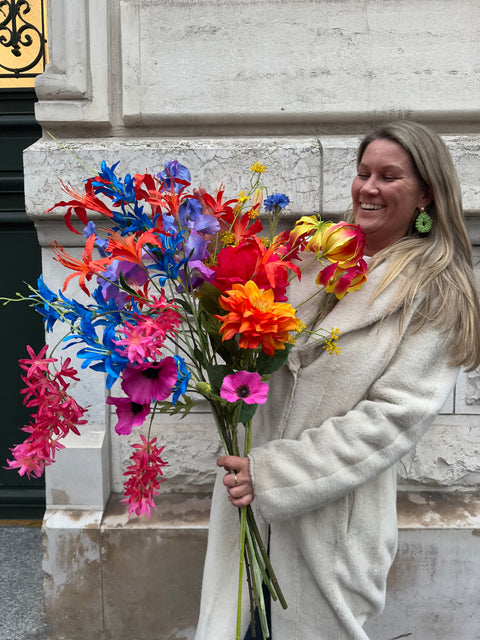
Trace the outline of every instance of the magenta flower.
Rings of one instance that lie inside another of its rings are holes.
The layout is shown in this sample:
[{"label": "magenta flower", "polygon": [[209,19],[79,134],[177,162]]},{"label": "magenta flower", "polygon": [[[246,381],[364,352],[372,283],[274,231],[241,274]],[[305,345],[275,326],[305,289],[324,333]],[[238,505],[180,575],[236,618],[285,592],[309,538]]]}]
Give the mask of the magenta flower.
[{"label": "magenta flower", "polygon": [[106,401],[107,404],[116,406],[117,422],[114,430],[120,435],[129,435],[135,426],[141,426],[150,412],[150,404],[139,404],[133,401],[129,398],[118,397],[120,398],[108,397]]},{"label": "magenta flower", "polygon": [[125,355],[131,363],[144,363],[146,359],[156,359],[161,357],[161,350],[168,334],[173,335],[181,322],[181,316],[173,305],[168,306],[164,305],[163,307],[156,307],[156,316],[138,315],[135,316],[135,323],[131,323],[125,322],[121,330],[126,337],[112,341],[117,345],[125,345]]},{"label": "magenta flower", "polygon": [[267,401],[268,388],[268,384],[261,381],[261,376],[255,372],[241,371],[234,374],[228,375],[224,378],[220,392],[220,396],[224,399],[230,402],[235,402],[240,399],[249,404],[263,404]]},{"label": "magenta flower", "polygon": [[59,363],[56,358],[45,358],[48,346],[43,347],[37,356],[31,347],[26,347],[31,358],[19,360],[20,366],[27,374],[21,376],[26,386],[20,391],[24,396],[23,404],[30,409],[35,409],[31,417],[31,423],[21,429],[29,435],[24,442],[11,448],[12,460],[7,460],[8,469],[17,469],[20,475],[40,477],[44,471],[44,467],[49,465],[55,460],[55,452],[65,447],[58,441],[71,432],[79,435],[78,426],[87,423],[82,417],[87,409],[80,407],[67,391],[71,380],[78,380],[77,373],[70,365],[70,357]]},{"label": "magenta flower", "polygon": [[123,474],[129,478],[125,483],[125,497],[121,502],[126,502],[129,506],[129,516],[134,512],[137,516],[146,514],[150,518],[150,508],[156,509],[153,499],[154,496],[159,494],[159,484],[164,481],[162,468],[168,464],[160,456],[164,447],[158,448],[155,446],[156,437],[149,441],[142,435],[142,444],[136,444],[132,445],[135,450],[130,459],[133,464],[127,467],[127,471]]},{"label": "magenta flower", "polygon": [[132,402],[142,405],[146,405],[153,401],[161,401],[166,399],[170,395],[177,380],[177,367],[173,357],[169,356],[157,363],[148,363],[132,366],[127,366],[122,375],[122,389]]}]

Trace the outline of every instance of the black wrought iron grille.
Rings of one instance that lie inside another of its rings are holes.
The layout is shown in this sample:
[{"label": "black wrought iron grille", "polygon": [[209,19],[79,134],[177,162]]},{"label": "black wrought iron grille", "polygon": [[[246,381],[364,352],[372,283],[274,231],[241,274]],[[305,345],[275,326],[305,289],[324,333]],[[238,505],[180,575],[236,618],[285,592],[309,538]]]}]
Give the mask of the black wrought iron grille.
[{"label": "black wrought iron grille", "polygon": [[[0,78],[32,78],[44,71],[46,59],[46,49],[45,12],[43,0],[0,0],[0,55],[2,48],[7,49],[9,53],[7,61],[4,55],[0,56]],[[37,17],[36,24],[28,21],[32,18],[32,8],[38,4]]]}]

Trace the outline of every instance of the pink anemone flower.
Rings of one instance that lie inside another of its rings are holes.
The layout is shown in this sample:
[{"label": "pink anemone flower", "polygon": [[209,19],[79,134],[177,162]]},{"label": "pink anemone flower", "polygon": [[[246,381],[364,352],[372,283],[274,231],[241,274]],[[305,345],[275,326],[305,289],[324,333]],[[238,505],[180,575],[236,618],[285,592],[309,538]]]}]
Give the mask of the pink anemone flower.
[{"label": "pink anemone flower", "polygon": [[127,366],[122,375],[122,382],[121,386],[123,390],[132,402],[142,405],[146,405],[153,401],[162,401],[168,398],[177,380],[177,367],[173,357],[169,356],[156,363],[146,363],[133,366]]},{"label": "pink anemone flower", "polygon": [[268,384],[261,381],[261,376],[255,372],[241,371],[234,374],[228,375],[224,378],[220,392],[220,396],[224,399],[230,402],[234,402],[241,400],[248,404],[263,404],[267,401],[268,388]]},{"label": "pink anemone flower", "polygon": [[141,426],[150,412],[150,404],[141,404],[134,402],[129,398],[125,398],[121,397],[117,398],[113,397],[108,397],[106,401],[107,404],[116,406],[117,422],[115,429],[116,433],[120,435],[129,435],[135,426]]}]

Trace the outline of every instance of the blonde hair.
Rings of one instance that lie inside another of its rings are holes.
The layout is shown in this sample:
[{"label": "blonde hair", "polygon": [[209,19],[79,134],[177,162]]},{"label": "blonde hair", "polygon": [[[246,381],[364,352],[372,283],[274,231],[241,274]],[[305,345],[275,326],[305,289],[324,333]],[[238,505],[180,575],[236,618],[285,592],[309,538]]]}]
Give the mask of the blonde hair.
[{"label": "blonde hair", "polygon": [[[400,299],[401,315],[400,323],[403,322],[417,295],[421,290],[423,297],[415,318],[414,329],[418,330],[428,322],[453,335],[450,345],[450,361],[453,366],[463,365],[470,371],[480,365],[480,305],[474,279],[470,240],[464,223],[460,184],[451,156],[444,142],[436,133],[420,124],[409,121],[397,121],[381,127],[363,139],[357,153],[357,165],[366,149],[373,140],[386,139],[396,142],[408,153],[421,183],[429,189],[433,201],[426,208],[432,219],[432,230],[424,237],[416,231],[413,225],[407,236],[375,254],[370,263],[371,270],[388,257],[389,265],[385,274],[374,295],[376,297],[401,274],[406,275],[395,302],[396,309]],[[392,313],[394,309],[388,309],[386,315]]]}]

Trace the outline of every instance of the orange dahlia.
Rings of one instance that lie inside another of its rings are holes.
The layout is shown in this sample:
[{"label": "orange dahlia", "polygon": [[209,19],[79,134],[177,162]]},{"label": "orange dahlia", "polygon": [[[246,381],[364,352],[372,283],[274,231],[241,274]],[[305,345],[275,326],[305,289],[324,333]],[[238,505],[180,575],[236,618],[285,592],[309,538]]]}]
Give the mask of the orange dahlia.
[{"label": "orange dahlia", "polygon": [[289,303],[275,302],[273,289],[259,289],[255,282],[250,280],[243,284],[233,284],[231,289],[219,298],[220,306],[229,313],[225,316],[216,316],[222,323],[220,330],[223,341],[231,339],[238,334],[240,347],[246,349],[254,349],[261,347],[266,354],[274,355],[276,350],[285,349],[285,342],[289,342],[289,332],[299,330],[301,321],[295,317],[295,310]]}]

